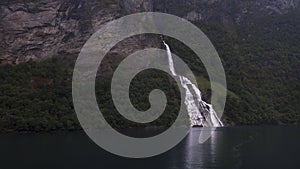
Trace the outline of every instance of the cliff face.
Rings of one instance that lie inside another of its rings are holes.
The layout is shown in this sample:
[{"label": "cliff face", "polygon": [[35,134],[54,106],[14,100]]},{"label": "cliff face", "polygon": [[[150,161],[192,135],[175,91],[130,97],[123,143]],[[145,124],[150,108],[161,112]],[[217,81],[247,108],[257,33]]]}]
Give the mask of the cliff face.
[{"label": "cliff face", "polygon": [[219,22],[223,20],[229,20],[235,24],[237,24],[261,18],[265,16],[272,15],[284,14],[299,7],[300,3],[300,0],[163,0],[165,1],[158,0],[154,0],[154,10],[174,14],[192,21],[215,21]]},{"label": "cliff face", "polygon": [[60,55],[73,54],[78,53],[85,42],[91,35],[105,23],[128,13],[151,10],[151,4],[146,1],[136,0],[127,0],[123,1],[115,0],[86,0],[60,0],[20,1],[8,1],[0,1],[0,35],[1,39],[0,44],[0,59],[1,63],[16,63],[25,62],[31,59],[35,60]]},{"label": "cliff face", "polygon": [[[0,64],[17,64],[21,62],[25,62],[31,59],[38,60],[58,55],[77,54],[87,39],[98,29],[105,23],[119,17],[132,13],[146,11],[157,11],[171,13],[185,18],[192,21],[210,21],[214,20],[224,22],[225,25],[238,24],[263,15],[281,14],[298,7],[300,3],[300,0],[245,0],[241,1],[235,0],[200,0],[198,1],[190,0],[96,0],[1,0],[0,5]],[[148,39],[143,37],[129,39],[132,43],[132,49],[141,48],[142,40]],[[115,50],[120,53],[129,53],[131,49],[124,51],[121,47]],[[155,46],[156,41],[151,40],[152,46]]]}]

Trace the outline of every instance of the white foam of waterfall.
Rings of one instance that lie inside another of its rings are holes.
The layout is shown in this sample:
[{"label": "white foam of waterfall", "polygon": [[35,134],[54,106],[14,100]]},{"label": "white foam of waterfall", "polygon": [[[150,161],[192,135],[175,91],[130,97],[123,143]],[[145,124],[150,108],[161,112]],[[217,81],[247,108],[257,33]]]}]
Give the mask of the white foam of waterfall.
[{"label": "white foam of waterfall", "polygon": [[189,114],[191,126],[198,126],[217,127],[222,127],[223,125],[222,121],[219,118],[212,105],[207,103],[203,101],[201,95],[201,91],[186,77],[179,75],[178,76],[175,72],[174,64],[170,48],[168,44],[163,41],[164,44],[166,48],[168,57],[169,68],[173,76],[179,78],[181,85],[185,90],[185,100],[184,102],[187,108],[187,110]]}]

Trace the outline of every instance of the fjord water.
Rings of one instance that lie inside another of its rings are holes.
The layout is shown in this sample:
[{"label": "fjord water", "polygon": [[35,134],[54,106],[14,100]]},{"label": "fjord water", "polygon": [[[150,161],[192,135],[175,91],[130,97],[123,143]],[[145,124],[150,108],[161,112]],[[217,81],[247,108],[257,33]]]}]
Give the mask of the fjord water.
[{"label": "fjord water", "polygon": [[[8,169],[28,169],[45,168],[58,169],[62,168],[67,169],[93,168],[106,169],[191,169],[232,169],[236,168],[247,169],[291,169],[300,167],[299,153],[300,147],[300,126],[272,126],[270,127],[235,127],[219,128],[214,131],[211,138],[203,144],[198,144],[198,139],[201,128],[193,128],[188,136],[178,145],[166,153],[154,157],[143,159],[132,159],[120,157],[109,153],[101,149],[95,144],[82,132],[51,133],[39,134],[0,134],[0,156],[1,168]],[[126,132],[137,134],[145,134],[153,132],[154,129],[131,129]]]}]

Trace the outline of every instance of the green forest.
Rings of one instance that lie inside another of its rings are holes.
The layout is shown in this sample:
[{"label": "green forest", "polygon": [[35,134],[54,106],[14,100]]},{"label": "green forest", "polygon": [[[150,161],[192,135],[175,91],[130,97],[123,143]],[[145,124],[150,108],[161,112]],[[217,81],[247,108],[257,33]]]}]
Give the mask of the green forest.
[{"label": "green forest", "polygon": [[[263,125],[286,124],[299,124],[300,120],[299,104],[300,92],[300,67],[300,14],[291,12],[277,17],[267,17],[252,24],[245,24],[237,25],[229,30],[216,22],[195,23],[210,39],[216,48],[221,58],[227,76],[228,95],[223,120],[228,125]],[[72,100],[72,76],[74,64],[77,56],[59,56],[37,62],[31,61],[17,65],[0,65],[0,131],[36,131],[75,130],[81,129],[74,110]],[[112,101],[110,91],[111,76],[99,76],[96,81],[96,93],[99,106],[108,122],[115,128],[158,126],[170,126],[175,119],[179,110],[180,94],[174,81],[168,74],[155,70],[148,70],[140,73],[132,82],[130,88],[130,97],[133,104],[138,110],[145,110],[149,109],[148,96],[151,90],[158,88],[164,91],[168,99],[168,103],[165,113],[157,120],[149,124],[140,125],[127,120],[117,113]],[[207,74],[201,62],[190,49],[183,44],[174,39],[165,37],[174,53],[186,62],[197,77],[198,84],[203,93],[205,99],[209,101],[211,92]],[[107,55],[101,64],[114,70],[117,64],[122,60],[122,56],[112,55]]]}]

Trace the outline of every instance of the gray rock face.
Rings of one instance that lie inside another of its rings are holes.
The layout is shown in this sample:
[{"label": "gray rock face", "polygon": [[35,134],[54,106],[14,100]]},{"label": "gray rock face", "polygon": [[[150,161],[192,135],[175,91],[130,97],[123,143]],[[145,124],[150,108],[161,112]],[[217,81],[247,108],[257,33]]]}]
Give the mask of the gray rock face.
[{"label": "gray rock face", "polygon": [[25,3],[21,1],[12,1],[6,0],[0,2],[0,35],[1,39],[0,44],[0,60],[2,64],[8,63],[17,64],[21,62],[25,62],[31,59],[38,60],[59,55],[77,54],[85,42],[89,37],[105,23],[128,13],[151,10],[151,5],[148,1],[136,0],[123,0],[125,1],[114,0],[39,0],[29,1]]},{"label": "gray rock face", "polygon": [[[226,23],[236,24],[245,20],[250,16],[255,15],[259,16],[263,14],[281,14],[286,12],[291,9],[299,7],[300,0],[202,0],[198,1],[190,0],[0,0],[0,64],[17,64],[21,62],[25,62],[31,59],[38,60],[55,56],[62,55],[77,54],[88,38],[105,23],[119,17],[132,13],[146,11],[155,11],[166,12],[180,16],[192,21],[204,21],[209,20],[217,15],[224,16]],[[133,44],[128,48],[122,48],[126,44],[121,44],[113,50],[121,54],[127,54],[139,48],[143,48],[144,41],[150,41],[150,46],[155,46],[160,45],[158,41],[144,36],[127,39],[127,43]],[[230,19],[228,19],[227,13],[230,13]]]},{"label": "gray rock face", "polygon": [[223,19],[229,16],[233,18],[235,22],[248,21],[249,17],[254,18],[261,17],[266,15],[279,14],[283,14],[300,6],[300,0],[163,0],[153,0],[154,4],[154,10],[159,11],[165,12],[178,15],[192,21],[209,21],[219,17],[219,18]]}]

